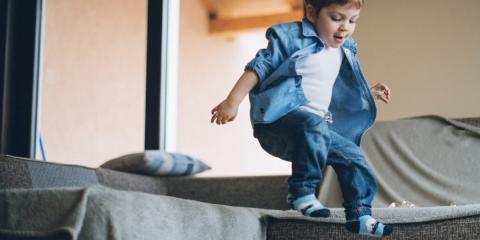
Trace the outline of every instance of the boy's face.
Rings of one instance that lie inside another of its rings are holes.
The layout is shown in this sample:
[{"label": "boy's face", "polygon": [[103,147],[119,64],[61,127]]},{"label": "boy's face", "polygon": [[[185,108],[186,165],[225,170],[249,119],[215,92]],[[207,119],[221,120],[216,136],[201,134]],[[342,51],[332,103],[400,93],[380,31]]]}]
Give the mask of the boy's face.
[{"label": "boy's face", "polygon": [[317,13],[313,6],[307,4],[307,19],[314,25],[318,35],[324,40],[329,47],[336,48],[340,47],[348,37],[352,35],[355,29],[356,23],[359,17],[360,11],[354,4],[348,4],[342,5],[336,4],[332,4],[323,8]]}]

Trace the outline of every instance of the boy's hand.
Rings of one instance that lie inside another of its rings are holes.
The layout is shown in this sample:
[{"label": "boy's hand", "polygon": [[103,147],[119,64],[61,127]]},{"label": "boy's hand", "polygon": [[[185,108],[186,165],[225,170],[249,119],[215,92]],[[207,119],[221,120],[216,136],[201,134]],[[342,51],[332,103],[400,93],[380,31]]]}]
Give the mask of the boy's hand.
[{"label": "boy's hand", "polygon": [[380,100],[388,104],[391,94],[391,92],[387,85],[383,83],[379,83],[371,87],[372,94],[374,95],[375,99]]},{"label": "boy's hand", "polygon": [[212,117],[211,119],[211,123],[217,122],[215,123],[219,125],[221,125],[234,120],[238,112],[238,104],[235,103],[228,98],[227,98],[211,110]]}]

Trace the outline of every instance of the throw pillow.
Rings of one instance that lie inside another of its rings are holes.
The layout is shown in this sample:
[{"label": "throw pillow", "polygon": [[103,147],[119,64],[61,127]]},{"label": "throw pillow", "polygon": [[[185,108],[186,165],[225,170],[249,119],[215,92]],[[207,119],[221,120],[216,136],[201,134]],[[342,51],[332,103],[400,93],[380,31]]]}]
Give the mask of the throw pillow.
[{"label": "throw pillow", "polygon": [[210,169],[212,168],[202,161],[194,158],[188,155],[177,153],[171,153],[159,150],[147,150],[143,153],[137,153],[125,155],[108,161],[101,165],[100,167],[114,170],[148,175],[161,176],[190,176]]}]

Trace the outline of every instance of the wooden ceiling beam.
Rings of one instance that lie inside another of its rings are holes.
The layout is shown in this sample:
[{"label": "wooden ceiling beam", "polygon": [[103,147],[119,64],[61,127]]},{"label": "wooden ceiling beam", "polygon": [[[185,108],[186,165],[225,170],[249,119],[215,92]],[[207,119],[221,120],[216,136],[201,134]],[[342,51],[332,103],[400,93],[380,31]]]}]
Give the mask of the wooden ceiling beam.
[{"label": "wooden ceiling beam", "polygon": [[285,22],[300,21],[303,17],[303,9],[299,10],[295,10],[287,13],[283,13],[263,16],[247,17],[242,18],[222,19],[211,19],[209,22],[209,33],[216,35],[231,35],[240,32],[265,28],[279,23]]}]

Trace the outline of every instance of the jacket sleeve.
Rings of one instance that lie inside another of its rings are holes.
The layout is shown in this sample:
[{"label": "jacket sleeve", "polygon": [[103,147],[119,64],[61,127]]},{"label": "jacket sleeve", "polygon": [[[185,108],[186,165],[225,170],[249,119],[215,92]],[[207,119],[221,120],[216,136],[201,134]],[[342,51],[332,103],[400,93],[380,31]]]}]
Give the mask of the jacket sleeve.
[{"label": "jacket sleeve", "polygon": [[288,46],[288,36],[278,25],[270,28],[266,31],[266,37],[268,41],[267,48],[259,50],[254,58],[246,65],[245,69],[255,71],[259,78],[259,82],[261,82],[271,74],[289,55]]}]

